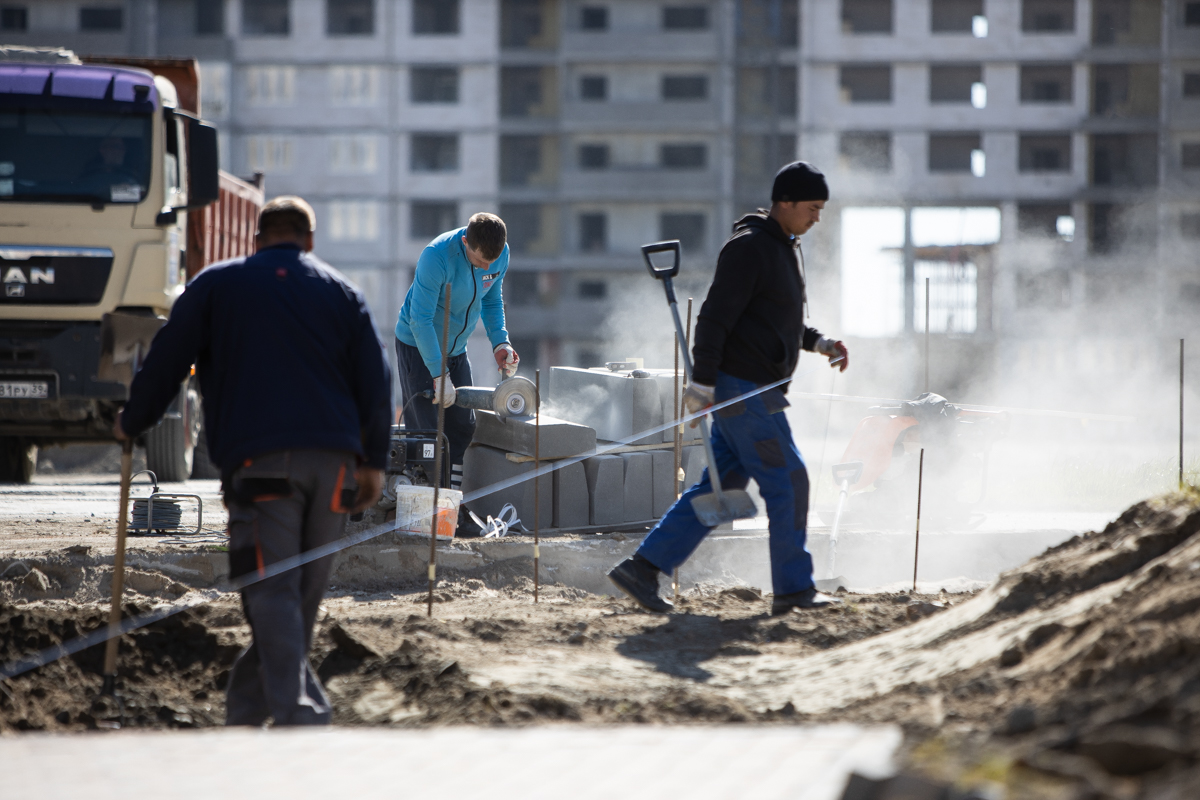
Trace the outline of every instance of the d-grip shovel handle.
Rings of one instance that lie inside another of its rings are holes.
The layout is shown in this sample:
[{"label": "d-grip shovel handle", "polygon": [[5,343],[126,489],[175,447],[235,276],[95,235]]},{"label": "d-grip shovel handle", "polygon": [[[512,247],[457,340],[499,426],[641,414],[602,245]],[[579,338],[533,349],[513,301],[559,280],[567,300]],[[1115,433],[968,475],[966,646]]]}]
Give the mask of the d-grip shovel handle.
[{"label": "d-grip shovel handle", "polygon": [[[676,303],[672,279],[678,274],[680,265],[681,249],[679,240],[670,240],[643,245],[641,249],[651,276],[663,282],[668,302],[672,304]],[[668,266],[657,267],[650,256],[656,253],[663,253],[665,252],[673,253],[673,263]]]}]

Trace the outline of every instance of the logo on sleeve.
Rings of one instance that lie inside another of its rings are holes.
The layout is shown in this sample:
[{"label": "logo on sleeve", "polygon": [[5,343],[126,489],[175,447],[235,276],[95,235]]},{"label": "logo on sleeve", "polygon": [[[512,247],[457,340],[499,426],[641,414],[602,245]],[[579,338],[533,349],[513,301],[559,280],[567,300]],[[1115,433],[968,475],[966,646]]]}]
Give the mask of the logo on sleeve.
[{"label": "logo on sleeve", "polygon": [[485,289],[489,289],[497,278],[501,275],[499,272],[495,273],[482,275],[482,287]]}]

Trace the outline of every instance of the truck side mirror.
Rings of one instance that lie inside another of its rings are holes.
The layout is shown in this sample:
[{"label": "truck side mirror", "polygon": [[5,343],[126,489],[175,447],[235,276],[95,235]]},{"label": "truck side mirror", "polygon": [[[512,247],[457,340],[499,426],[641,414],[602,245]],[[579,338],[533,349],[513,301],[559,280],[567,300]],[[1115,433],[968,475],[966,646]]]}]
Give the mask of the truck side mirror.
[{"label": "truck side mirror", "polygon": [[218,140],[217,129],[213,126],[200,120],[189,118],[188,123],[188,209],[202,208],[218,200],[219,194]]}]

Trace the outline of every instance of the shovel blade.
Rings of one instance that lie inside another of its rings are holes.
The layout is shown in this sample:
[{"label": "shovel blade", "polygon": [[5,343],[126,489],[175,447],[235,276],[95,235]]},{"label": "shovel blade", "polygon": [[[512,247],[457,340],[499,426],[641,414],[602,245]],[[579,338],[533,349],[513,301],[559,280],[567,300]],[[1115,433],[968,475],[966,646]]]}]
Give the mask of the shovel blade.
[{"label": "shovel blade", "polygon": [[757,509],[752,498],[744,490],[724,490],[720,499],[715,493],[695,496],[691,501],[693,511],[701,523],[707,527],[714,527],[739,519],[756,517]]}]

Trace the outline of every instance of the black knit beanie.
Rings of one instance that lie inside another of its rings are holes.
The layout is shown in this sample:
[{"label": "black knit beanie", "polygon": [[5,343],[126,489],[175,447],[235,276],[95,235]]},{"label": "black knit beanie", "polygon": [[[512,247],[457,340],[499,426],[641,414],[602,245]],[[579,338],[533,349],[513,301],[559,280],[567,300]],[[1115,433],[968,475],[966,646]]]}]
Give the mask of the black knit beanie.
[{"label": "black knit beanie", "polygon": [[796,161],[781,168],[775,175],[771,197],[772,202],[826,201],[829,197],[829,190],[823,173],[805,161]]}]

